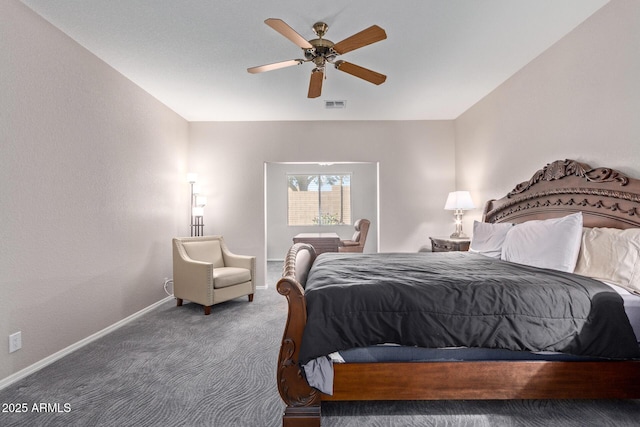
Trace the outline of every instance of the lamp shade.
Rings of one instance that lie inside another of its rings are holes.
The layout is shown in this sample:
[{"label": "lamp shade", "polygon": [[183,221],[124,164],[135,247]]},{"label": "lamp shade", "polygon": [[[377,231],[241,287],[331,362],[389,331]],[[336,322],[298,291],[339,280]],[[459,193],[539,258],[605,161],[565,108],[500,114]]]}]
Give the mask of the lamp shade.
[{"label": "lamp shade", "polygon": [[447,210],[469,210],[475,208],[469,192],[467,191],[456,191],[449,193],[444,209]]},{"label": "lamp shade", "polygon": [[199,207],[201,207],[206,206],[207,202],[207,198],[205,196],[197,195],[195,198],[195,205]]},{"label": "lamp shade", "polygon": [[200,217],[204,215],[204,208],[202,207],[193,207],[192,212],[193,216],[198,217]]},{"label": "lamp shade", "polygon": [[187,181],[190,183],[195,183],[197,180],[197,173],[187,173]]}]

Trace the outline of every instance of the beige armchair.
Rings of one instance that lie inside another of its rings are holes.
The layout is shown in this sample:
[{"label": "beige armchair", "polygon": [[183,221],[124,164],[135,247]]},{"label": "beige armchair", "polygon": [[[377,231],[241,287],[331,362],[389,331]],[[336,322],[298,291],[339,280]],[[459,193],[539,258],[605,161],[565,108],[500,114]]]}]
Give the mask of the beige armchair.
[{"label": "beige armchair", "polygon": [[225,243],[222,236],[212,236],[173,238],[173,285],[174,295],[177,299],[177,306],[181,306],[184,299],[204,306],[205,315],[209,315],[213,304],[248,295],[249,302],[253,301],[253,296],[255,292],[255,268],[256,258],[252,256],[244,256],[231,253]]},{"label": "beige armchair", "polygon": [[367,219],[358,219],[354,224],[355,230],[354,234],[351,240],[341,240],[338,248],[338,252],[353,252],[362,253],[365,245],[368,232],[370,225],[370,221]]}]

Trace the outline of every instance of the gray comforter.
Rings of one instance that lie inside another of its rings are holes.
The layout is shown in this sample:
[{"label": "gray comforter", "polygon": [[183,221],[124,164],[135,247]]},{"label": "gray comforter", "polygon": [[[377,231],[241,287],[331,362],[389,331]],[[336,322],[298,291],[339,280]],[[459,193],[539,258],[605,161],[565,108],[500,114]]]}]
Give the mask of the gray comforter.
[{"label": "gray comforter", "polygon": [[531,351],[550,351],[617,359],[639,358],[640,354],[635,336],[624,310],[621,297],[609,287],[595,280],[573,274],[510,263],[471,253],[450,252],[444,253],[339,254],[326,252],[317,258],[309,274],[305,289],[307,308],[307,320],[300,352],[301,364],[336,351],[385,343],[437,348],[462,346]]}]

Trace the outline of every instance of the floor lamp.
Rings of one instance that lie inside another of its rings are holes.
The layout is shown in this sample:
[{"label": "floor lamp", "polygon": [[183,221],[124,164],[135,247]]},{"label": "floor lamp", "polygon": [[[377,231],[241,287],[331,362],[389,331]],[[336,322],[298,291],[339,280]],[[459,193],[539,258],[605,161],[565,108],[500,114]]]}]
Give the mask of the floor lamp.
[{"label": "floor lamp", "polygon": [[190,184],[190,230],[191,236],[204,236],[204,225],[203,221],[204,207],[206,204],[206,197],[199,195],[200,190],[197,184],[197,174],[193,173],[187,173],[187,179]]}]

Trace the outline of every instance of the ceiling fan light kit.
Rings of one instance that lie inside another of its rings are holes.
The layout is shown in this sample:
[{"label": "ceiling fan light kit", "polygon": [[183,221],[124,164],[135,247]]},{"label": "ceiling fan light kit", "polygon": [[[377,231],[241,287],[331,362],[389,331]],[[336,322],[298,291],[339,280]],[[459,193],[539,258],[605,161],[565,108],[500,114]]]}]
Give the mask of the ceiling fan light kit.
[{"label": "ceiling fan light kit", "polygon": [[307,62],[313,62],[314,66],[309,83],[308,98],[316,98],[321,95],[326,63],[333,64],[339,70],[377,85],[384,83],[386,76],[379,73],[345,61],[335,59],[340,55],[377,42],[386,39],[386,32],[378,26],[374,25],[351,36],[335,44],[331,41],[324,38],[329,26],[323,22],[316,22],[312,28],[318,38],[310,40],[305,39],[281,19],[270,18],[264,21],[269,26],[291,41],[303,50],[305,59],[295,59],[248,68],[248,72],[254,74],[301,64]]}]

